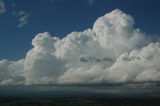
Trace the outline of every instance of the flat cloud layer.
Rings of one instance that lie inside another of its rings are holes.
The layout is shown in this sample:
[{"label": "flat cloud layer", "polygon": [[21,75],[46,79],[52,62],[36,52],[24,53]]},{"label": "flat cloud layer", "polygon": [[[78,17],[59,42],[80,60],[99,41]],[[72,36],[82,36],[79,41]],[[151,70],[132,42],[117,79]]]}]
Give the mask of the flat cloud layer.
[{"label": "flat cloud layer", "polygon": [[158,40],[156,41],[150,36],[143,32],[139,29],[134,29],[134,22],[133,18],[129,15],[117,9],[97,19],[94,24],[92,29],[88,29],[82,32],[72,32],[62,39],[57,37],[53,37],[47,32],[37,34],[32,41],[33,48],[27,52],[26,58],[18,61],[0,60],[0,85],[11,85],[50,84],[78,84],[117,83],[137,82],[152,81],[160,81],[160,44]]}]

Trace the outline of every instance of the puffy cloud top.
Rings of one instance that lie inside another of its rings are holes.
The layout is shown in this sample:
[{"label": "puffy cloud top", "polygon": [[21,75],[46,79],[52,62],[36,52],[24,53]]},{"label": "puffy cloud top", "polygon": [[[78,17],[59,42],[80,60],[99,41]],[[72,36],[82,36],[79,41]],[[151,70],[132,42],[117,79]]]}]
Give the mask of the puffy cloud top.
[{"label": "puffy cloud top", "polygon": [[152,42],[152,38],[148,39],[148,35],[140,31],[140,29],[134,29],[134,22],[133,18],[129,15],[125,13],[120,10],[116,9],[97,19],[94,24],[92,29],[88,29],[82,32],[73,32],[69,34],[65,37],[61,39],[57,37],[53,37],[47,32],[37,34],[32,41],[33,48],[27,52],[25,59],[17,61],[0,60],[0,85],[15,84],[21,84],[25,85],[36,84],[82,84],[109,83],[122,83],[135,82],[156,81],[160,81],[160,45],[159,41],[155,42],[156,41]]}]

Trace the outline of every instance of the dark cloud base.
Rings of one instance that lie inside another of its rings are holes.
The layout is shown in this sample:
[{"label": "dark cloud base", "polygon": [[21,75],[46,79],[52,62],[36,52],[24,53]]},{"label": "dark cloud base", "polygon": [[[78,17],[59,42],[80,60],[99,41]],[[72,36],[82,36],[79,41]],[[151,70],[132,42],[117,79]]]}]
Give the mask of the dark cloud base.
[{"label": "dark cloud base", "polygon": [[22,98],[34,98],[32,97],[41,98],[48,98],[52,97],[53,98],[60,97],[64,98],[62,97],[104,97],[108,98],[117,97],[117,98],[122,97],[132,98],[136,97],[149,98],[160,98],[160,87],[150,87],[146,88],[142,87],[121,86],[113,87],[104,87],[100,86],[96,87],[97,86],[92,87],[76,86],[29,86],[27,87],[0,87],[0,97],[4,98],[8,97],[9,98],[17,98],[15,97]]}]

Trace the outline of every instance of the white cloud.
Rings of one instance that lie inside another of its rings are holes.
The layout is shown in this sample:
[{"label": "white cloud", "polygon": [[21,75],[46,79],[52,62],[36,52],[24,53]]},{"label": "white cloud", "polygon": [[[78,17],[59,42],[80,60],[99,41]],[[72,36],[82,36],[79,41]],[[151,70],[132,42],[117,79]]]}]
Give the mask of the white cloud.
[{"label": "white cloud", "polygon": [[20,11],[18,15],[20,16],[19,20],[19,24],[18,27],[21,28],[22,27],[28,23],[28,19],[31,14],[29,13],[23,12],[25,11]]},{"label": "white cloud", "polygon": [[54,50],[55,52],[54,44],[57,40],[57,38],[53,38],[48,34],[50,33],[40,33],[33,39],[32,44],[34,47],[34,48],[30,50],[27,54],[26,59],[25,57],[24,67],[27,84],[34,83],[34,84],[41,83],[41,81],[47,83],[55,83],[57,79],[58,76],[62,74],[65,70],[63,62],[59,60],[54,56],[53,57]]},{"label": "white cloud", "polygon": [[5,60],[1,60],[0,63],[0,84],[3,85],[15,85],[24,84],[25,78],[23,76],[23,72],[24,60],[23,59],[16,62]]},{"label": "white cloud", "polygon": [[103,74],[103,76],[104,80],[114,82],[133,82],[158,81],[160,80],[160,68],[159,64],[160,54],[160,43],[150,43],[149,45],[144,47],[140,49],[135,49],[128,53],[129,52],[124,53],[120,56],[118,57],[116,62],[113,65],[113,66],[107,69],[106,74]]},{"label": "white cloud", "polygon": [[19,23],[18,26],[20,28],[26,25],[27,23],[28,25],[28,18],[32,15],[30,13],[23,11],[12,11],[12,15],[17,18]]},{"label": "white cloud", "polygon": [[32,41],[33,49],[29,50],[24,60],[17,61],[13,62],[6,60],[1,60],[0,63],[0,82],[2,84],[23,84],[21,83],[28,84],[76,84],[99,83],[108,83],[133,82],[156,81],[160,81],[160,45],[159,40],[152,42],[152,38],[148,39],[148,35],[133,27],[134,23],[133,18],[129,15],[117,9],[97,19],[93,26],[93,29],[88,29],[82,32],[72,32],[62,39],[56,37],[52,37],[48,32],[37,34]]},{"label": "white cloud", "polygon": [[5,11],[6,13],[5,5],[3,1],[1,0],[0,1],[0,14],[4,13]]}]

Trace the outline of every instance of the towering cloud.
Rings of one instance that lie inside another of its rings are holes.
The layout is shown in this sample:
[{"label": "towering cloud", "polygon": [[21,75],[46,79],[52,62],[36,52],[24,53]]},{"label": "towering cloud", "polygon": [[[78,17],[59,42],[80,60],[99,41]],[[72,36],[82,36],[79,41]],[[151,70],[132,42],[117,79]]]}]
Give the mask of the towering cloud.
[{"label": "towering cloud", "polygon": [[158,40],[153,42],[151,36],[148,35],[144,33],[139,29],[134,29],[134,22],[133,18],[129,15],[117,9],[97,19],[94,24],[92,29],[88,29],[82,32],[73,32],[69,34],[65,37],[61,39],[56,37],[52,37],[48,32],[42,33],[37,34],[32,41],[33,49],[29,50],[24,60],[15,61],[13,62],[6,60],[0,60],[0,84],[31,84],[85,84],[92,83],[90,84],[99,83],[117,83],[153,81],[160,81],[160,44]]},{"label": "towering cloud", "polygon": [[39,34],[33,39],[32,44],[35,47],[28,52],[24,62],[24,75],[26,79],[26,83],[29,84],[33,84],[31,83],[37,84],[41,83],[43,84],[52,83],[56,83],[58,77],[62,74],[65,69],[63,62],[54,56],[55,48],[54,46],[58,39],[59,38],[52,38],[47,32],[45,33],[41,33]]}]

